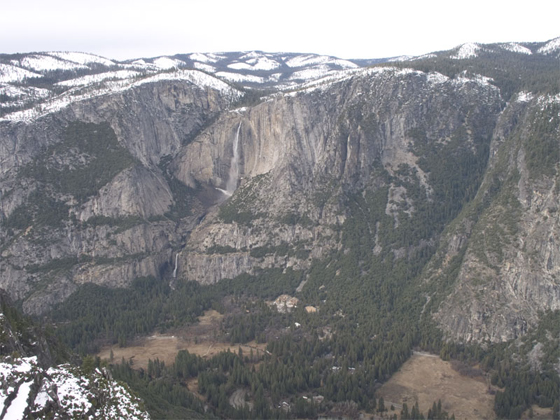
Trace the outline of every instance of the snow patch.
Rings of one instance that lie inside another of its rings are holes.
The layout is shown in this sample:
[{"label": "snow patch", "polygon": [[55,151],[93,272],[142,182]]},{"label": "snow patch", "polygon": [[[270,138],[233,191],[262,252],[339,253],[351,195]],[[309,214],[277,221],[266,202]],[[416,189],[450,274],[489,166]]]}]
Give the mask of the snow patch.
[{"label": "snow patch", "polygon": [[215,76],[221,77],[227,80],[234,82],[264,83],[265,79],[261,77],[250,75],[246,75],[234,73],[224,72],[218,72]]},{"label": "snow patch", "polygon": [[158,68],[166,70],[169,69],[177,68],[185,66],[185,62],[176,59],[172,59],[168,57],[161,57],[154,60],[153,63]]},{"label": "snow patch", "polygon": [[0,83],[20,82],[27,78],[37,78],[42,77],[42,75],[8,64],[0,64]]},{"label": "snow patch", "polygon": [[5,95],[11,98],[17,99],[21,97],[33,99],[38,98],[44,98],[50,95],[51,92],[47,89],[32,87],[20,87],[7,84],[5,85],[0,85],[0,95]]},{"label": "snow patch", "polygon": [[202,54],[204,53],[194,53],[189,55],[189,58],[194,61],[197,61],[207,63],[216,63],[226,57],[224,57],[218,54],[210,53]]},{"label": "snow patch", "polygon": [[549,54],[553,53],[558,52],[560,51],[560,37],[559,37],[550,41],[538,50],[538,53],[545,54]]},{"label": "snow patch", "polygon": [[451,56],[452,59],[465,59],[477,57],[479,48],[481,47],[477,44],[475,43],[467,43],[460,46],[459,49],[455,55]]},{"label": "snow patch", "polygon": [[435,58],[437,57],[437,55],[432,53],[428,53],[430,54],[425,54],[420,56],[414,57],[413,57],[408,61],[414,61],[426,59]]},{"label": "snow patch", "polygon": [[214,73],[216,72],[216,68],[210,65],[198,62],[194,62],[194,66],[196,69],[212,73]]},{"label": "snow patch", "polygon": [[242,62],[238,62],[230,64],[226,67],[236,70],[252,70],[252,66],[249,64]]},{"label": "snow patch", "polygon": [[530,55],[532,54],[532,51],[528,48],[523,46],[516,43],[510,43],[506,44],[501,44],[500,46],[504,49],[511,52],[520,53]]},{"label": "snow patch", "polygon": [[432,72],[427,75],[427,79],[429,83],[437,84],[449,82],[449,78],[446,76],[440,73],[434,72]]},{"label": "snow patch", "polygon": [[265,56],[261,53],[254,51],[250,51],[252,52],[249,52],[240,57],[240,59],[244,60],[253,59],[257,59]]},{"label": "snow patch", "polygon": [[359,66],[349,61],[340,59],[333,58],[328,56],[306,55],[302,55],[290,59],[284,63],[290,67],[294,68],[313,65],[328,64],[339,66],[343,69],[351,69],[358,68]]},{"label": "snow patch", "polygon": [[403,55],[404,56],[400,56],[389,59],[388,62],[397,62],[408,61],[414,58],[413,56]]},{"label": "snow patch", "polygon": [[253,71],[266,70],[273,70],[281,66],[278,62],[269,58],[263,56],[263,57],[254,58],[246,61],[247,62],[238,62],[227,65],[229,66],[227,67],[235,70],[248,70]]},{"label": "snow patch", "polygon": [[[555,94],[557,95],[547,95],[539,97],[538,101],[541,106],[545,106],[549,104],[560,104],[560,94]],[[560,112],[559,115],[560,117]]]},{"label": "snow patch", "polygon": [[[13,382],[18,382],[23,378],[27,378],[37,366],[37,357],[19,358],[10,362],[0,362],[0,383],[1,385]],[[3,418],[10,419],[19,419],[23,418],[23,411],[27,405],[26,404],[29,392],[29,389],[24,382],[20,387],[17,394],[16,399],[11,402],[8,411],[12,415],[7,415]],[[11,387],[7,388],[0,386],[0,414],[4,408],[4,405],[9,395],[16,390]],[[31,380],[29,384],[34,383]],[[21,408],[23,403],[23,409]]]},{"label": "snow patch", "polygon": [[527,102],[531,101],[534,97],[534,95],[530,92],[520,92],[517,97],[516,101],[519,102]]},{"label": "snow patch", "polygon": [[170,81],[177,80],[188,81],[201,88],[211,88],[226,94],[241,95],[241,93],[226,83],[213,76],[207,74],[196,70],[181,70],[173,73],[164,73],[155,75],[134,83],[131,87],[138,86],[148,83],[152,83],[162,81]]},{"label": "snow patch", "polygon": [[[23,419],[25,411],[29,408],[32,418],[54,398],[60,402],[60,409],[56,418],[81,418],[134,419],[149,420],[149,415],[141,410],[140,400],[129,393],[126,388],[113,380],[103,376],[101,371],[97,370],[93,375],[85,377],[80,369],[67,364],[49,368],[46,372],[37,365],[37,357],[13,359],[9,357],[0,362],[0,413],[4,412],[4,419]],[[37,383],[41,385],[34,399],[30,398],[32,386]],[[94,402],[98,405],[96,410],[93,406]],[[8,383],[12,386],[2,386]],[[90,415],[94,410],[96,415]],[[11,401],[7,403],[9,395]]]},{"label": "snow patch", "polygon": [[62,70],[67,70],[86,69],[87,66],[69,61],[63,60],[55,57],[44,55],[32,55],[24,58],[20,60],[20,65],[26,68],[41,72],[45,71]]},{"label": "snow patch", "polygon": [[77,52],[48,52],[49,55],[57,57],[65,60],[84,65],[93,63],[97,64],[101,64],[107,66],[114,66],[116,63],[113,61],[93,54]]},{"label": "snow patch", "polygon": [[87,390],[89,387],[89,380],[79,376],[75,376],[68,371],[69,366],[63,365],[58,368],[51,368],[47,371],[56,385],[59,399],[64,410],[68,412],[72,417],[76,414],[87,412],[91,406],[90,398],[94,396]]},{"label": "snow patch", "polygon": [[291,80],[297,80],[299,79],[304,80],[315,79],[323,77],[333,70],[327,65],[323,64],[324,65],[319,65],[308,69],[295,72],[288,78]]},{"label": "snow patch", "polygon": [[96,415],[97,418],[113,419],[138,419],[149,420],[149,415],[139,409],[139,401],[135,399],[131,399],[131,395],[126,390],[123,386],[122,386],[113,382],[105,389],[107,393],[107,400],[110,401],[110,405],[105,405],[102,410],[97,410]]},{"label": "snow patch", "polygon": [[464,71],[461,76],[457,76],[452,80],[455,85],[461,85],[469,83],[476,83],[480,85],[490,86],[493,79],[488,77],[483,76],[479,74],[475,74],[471,76],[467,76],[466,71]]},{"label": "snow patch", "polygon": [[33,381],[33,380],[25,382],[20,385],[16,398],[12,401],[7,410],[4,418],[16,420],[17,419],[24,419],[24,412],[28,405],[27,402]]},{"label": "snow patch", "polygon": [[102,74],[89,75],[74,79],[64,81],[56,84],[58,86],[73,87],[82,86],[86,86],[101,82],[105,80],[112,79],[130,79],[141,75],[141,73],[137,71],[125,70],[120,70],[120,71],[101,73]]},{"label": "snow patch", "polygon": [[266,57],[261,57],[252,65],[252,69],[255,70],[273,70],[281,66],[280,65],[280,64],[274,60],[271,59]]}]

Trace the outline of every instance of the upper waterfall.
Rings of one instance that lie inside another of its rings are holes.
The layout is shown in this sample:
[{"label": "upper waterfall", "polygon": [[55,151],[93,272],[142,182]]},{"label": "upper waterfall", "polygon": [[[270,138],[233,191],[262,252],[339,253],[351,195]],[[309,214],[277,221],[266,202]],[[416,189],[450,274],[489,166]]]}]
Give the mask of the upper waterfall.
[{"label": "upper waterfall", "polygon": [[231,196],[237,188],[239,179],[239,139],[241,127],[242,123],[240,122],[237,129],[236,135],[234,139],[233,146],[233,154],[231,160],[228,176],[228,179],[226,183],[226,190],[220,189],[226,196]]}]

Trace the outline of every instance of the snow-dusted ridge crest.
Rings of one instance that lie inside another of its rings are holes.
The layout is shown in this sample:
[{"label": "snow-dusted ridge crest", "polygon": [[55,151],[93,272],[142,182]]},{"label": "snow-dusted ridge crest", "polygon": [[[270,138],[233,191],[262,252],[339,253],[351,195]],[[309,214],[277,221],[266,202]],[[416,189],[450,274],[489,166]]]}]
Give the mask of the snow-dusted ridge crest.
[{"label": "snow-dusted ridge crest", "polygon": [[470,83],[475,83],[483,86],[487,86],[498,89],[491,84],[492,79],[477,74],[473,75],[462,74],[454,78],[449,77],[437,72],[431,72],[427,73],[422,71],[410,68],[400,68],[389,66],[385,67],[377,67],[362,69],[344,70],[335,72],[319,79],[294,86],[291,91],[286,93],[286,95],[295,95],[301,92],[311,92],[317,90],[323,90],[327,89],[333,85],[343,82],[355,77],[400,77],[410,75],[416,75],[421,77],[425,77],[428,83],[433,84],[452,83],[456,85],[464,85]]},{"label": "snow-dusted ridge crest", "polygon": [[[302,53],[248,51],[209,53],[193,53],[126,60],[121,62],[82,52],[57,51],[0,55],[0,121],[30,121],[79,101],[132,88],[140,84],[164,80],[188,80],[203,87],[217,89],[237,98],[244,89],[271,89],[278,92],[309,89],[355,75],[369,66],[392,62],[409,63],[419,60],[453,59],[458,60],[489,57],[493,54],[514,54],[525,59],[539,55],[552,59],[560,58],[560,37],[546,42],[536,43],[507,42],[490,44],[466,43],[449,50],[420,55],[367,60],[347,60],[325,55]],[[46,82],[54,78],[52,85]],[[514,55],[508,59],[516,59]]]},{"label": "snow-dusted ridge crest", "polygon": [[15,112],[5,115],[0,121],[11,121],[30,122],[46,115],[60,110],[74,103],[90,99],[101,96],[115,94],[146,84],[164,81],[182,81],[189,82],[201,88],[208,88],[217,90],[234,100],[242,96],[242,93],[225,82],[203,72],[196,70],[179,70],[179,71],[150,75],[142,79],[129,78],[122,80],[103,81],[103,79],[94,82],[102,82],[98,87],[88,88],[75,87],[61,94],[36,105],[30,109]]},{"label": "snow-dusted ridge crest", "polygon": [[547,54],[560,53],[560,37],[551,40],[537,51],[542,54]]},{"label": "snow-dusted ridge crest", "polygon": [[58,52],[46,52],[45,54],[58,57],[59,58],[79,64],[85,65],[89,64],[94,63],[110,66],[116,65],[115,61],[94,54],[79,52],[62,51]]}]

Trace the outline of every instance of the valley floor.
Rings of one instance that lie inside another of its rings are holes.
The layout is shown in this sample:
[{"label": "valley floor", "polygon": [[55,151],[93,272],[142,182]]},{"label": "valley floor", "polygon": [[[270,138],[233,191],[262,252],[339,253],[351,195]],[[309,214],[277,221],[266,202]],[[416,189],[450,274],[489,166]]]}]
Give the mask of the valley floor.
[{"label": "valley floor", "polygon": [[[392,378],[379,389],[377,396],[383,397],[387,410],[393,405],[395,409],[385,414],[400,413],[405,402],[410,410],[417,401],[421,412],[427,413],[434,402],[441,400],[443,409],[458,419],[495,419],[493,408],[496,388],[489,385],[489,380],[482,375],[471,377],[463,375],[453,368],[451,363],[443,360],[438,356],[421,352],[415,352],[411,357]],[[132,360],[134,369],[147,369],[149,359],[153,360],[158,359],[169,366],[175,361],[175,357],[180,350],[187,350],[191,353],[206,358],[210,358],[222,351],[238,352],[240,347],[245,355],[252,351],[256,354],[265,351],[266,344],[258,344],[254,341],[241,345],[233,345],[219,341],[220,326],[223,316],[214,310],[209,310],[199,319],[199,323],[165,334],[157,333],[151,336],[137,339],[131,346],[125,347],[113,346],[103,348],[97,355],[102,359],[110,359],[111,350],[116,363],[123,358],[127,361]],[[188,387],[200,398],[204,398],[196,393],[197,381],[193,379]]]},{"label": "valley floor", "polygon": [[203,316],[199,318],[199,323],[180,329],[168,334],[162,334],[156,333],[151,336],[139,338],[129,346],[120,348],[118,344],[105,347],[96,355],[103,359],[110,359],[111,351],[113,352],[113,361],[120,362],[123,358],[127,361],[132,360],[134,369],[147,369],[149,359],[163,361],[168,367],[175,362],[175,357],[180,350],[187,350],[191,353],[206,358],[210,358],[221,352],[229,350],[236,353],[241,349],[247,356],[252,350],[256,356],[265,349],[267,343],[258,343],[254,341],[244,344],[237,344],[233,345],[217,340],[216,337],[219,333],[220,323],[224,316],[214,310],[207,310]]}]

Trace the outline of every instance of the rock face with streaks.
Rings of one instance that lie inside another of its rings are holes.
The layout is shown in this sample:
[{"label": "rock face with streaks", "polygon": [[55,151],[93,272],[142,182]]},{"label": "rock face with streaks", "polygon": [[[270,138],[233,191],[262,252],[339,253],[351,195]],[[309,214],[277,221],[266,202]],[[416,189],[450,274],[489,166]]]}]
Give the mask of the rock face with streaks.
[{"label": "rock face with streaks", "polygon": [[445,248],[455,242],[453,253],[465,253],[454,288],[437,313],[436,318],[450,336],[456,339],[477,341],[488,340],[495,342],[505,341],[524,334],[529,327],[536,325],[540,311],[560,309],[560,249],[558,240],[560,232],[560,219],[557,211],[559,194],[558,161],[560,154],[560,103],[557,97],[542,97],[510,103],[499,118],[491,146],[491,155],[485,178],[477,197],[461,220],[462,228],[451,230],[443,242]]},{"label": "rock face with streaks", "polygon": [[[490,141],[494,120],[502,108],[498,90],[489,85],[471,79],[458,83],[445,77],[417,72],[388,69],[371,71],[348,80],[296,94],[278,95],[255,107],[226,115],[200,136],[198,141],[187,146],[172,164],[178,178],[188,184],[205,183],[223,188],[227,179],[228,168],[223,166],[230,154],[237,127],[241,124],[240,137],[240,173],[243,179],[238,192],[220,207],[221,217],[209,217],[192,233],[187,247],[189,252],[181,255],[188,279],[210,283],[259,268],[278,266],[305,268],[311,258],[322,258],[340,242],[335,231],[348,217],[345,201],[348,194],[388,185],[391,198],[387,211],[396,218],[402,206],[412,207],[404,187],[379,180],[381,172],[394,177],[402,165],[418,173],[418,182],[431,193],[426,173],[417,163],[419,158],[412,149],[418,131],[443,143],[464,132],[461,147],[477,147],[476,143]],[[284,244],[300,244],[310,255],[303,261],[295,256],[280,256],[273,250]],[[255,258],[253,248],[269,247],[273,251],[263,258]],[[232,252],[209,253],[218,249]]]}]

